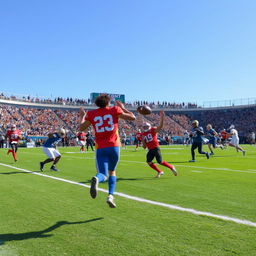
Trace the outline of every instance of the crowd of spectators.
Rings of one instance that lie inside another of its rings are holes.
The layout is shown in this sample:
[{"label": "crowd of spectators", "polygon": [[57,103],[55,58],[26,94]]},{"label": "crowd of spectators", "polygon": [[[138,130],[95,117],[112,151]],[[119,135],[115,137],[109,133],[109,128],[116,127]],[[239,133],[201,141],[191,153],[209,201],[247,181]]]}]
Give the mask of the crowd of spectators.
[{"label": "crowd of spectators", "polygon": [[[5,132],[9,125],[15,123],[18,129],[19,129],[28,135],[39,136],[47,136],[48,133],[55,131],[60,127],[63,127],[74,135],[77,134],[79,125],[79,111],[78,110],[57,109],[33,107],[20,107],[10,104],[0,104],[0,131]],[[183,136],[185,130],[191,130],[191,121],[195,119],[199,120],[201,126],[206,127],[206,125],[210,123],[218,132],[223,129],[228,129],[231,124],[234,124],[240,135],[245,137],[252,132],[256,132],[256,123],[252,120],[256,120],[256,108],[254,107],[246,108],[229,108],[217,110],[211,110],[189,111],[189,114],[179,114],[166,111],[164,126],[160,134],[163,138],[167,134],[171,136]],[[145,116],[140,115],[135,111],[134,111],[137,118],[135,122],[120,121],[119,126],[120,130],[126,133],[127,136],[133,136],[139,128],[141,128],[143,122],[149,122],[152,126],[156,126],[159,124],[160,118],[159,112],[153,112],[152,114]],[[138,106],[147,102],[137,102]],[[62,99],[60,98],[55,100],[59,103]],[[70,97],[68,101],[72,101]]]},{"label": "crowd of spectators", "polygon": [[[58,97],[53,99],[47,98],[26,96],[19,97],[14,95],[8,96],[7,96],[2,93],[0,95],[0,99],[15,100],[27,102],[38,103],[54,104],[67,105],[94,105],[94,103],[89,99],[81,99],[69,97],[68,98]],[[135,108],[141,105],[147,105],[154,109],[159,108],[183,109],[199,108],[197,107],[199,106],[195,103],[189,103],[191,102],[185,103],[186,102],[181,103],[169,102],[165,101],[161,102],[159,101],[155,102],[141,101],[133,101],[135,102],[131,102],[125,103],[126,106]]]}]

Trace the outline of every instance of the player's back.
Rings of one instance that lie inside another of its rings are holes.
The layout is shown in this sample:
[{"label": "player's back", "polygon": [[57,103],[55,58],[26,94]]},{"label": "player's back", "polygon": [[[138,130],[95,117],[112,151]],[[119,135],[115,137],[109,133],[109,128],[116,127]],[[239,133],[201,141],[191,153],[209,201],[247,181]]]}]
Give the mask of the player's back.
[{"label": "player's back", "polygon": [[123,111],[120,107],[114,106],[116,107],[111,107],[99,108],[95,110],[89,111],[87,114],[86,120],[90,121],[95,131],[96,143],[96,148],[100,148],[113,147],[120,146],[120,140],[118,132],[118,116],[123,113]]}]

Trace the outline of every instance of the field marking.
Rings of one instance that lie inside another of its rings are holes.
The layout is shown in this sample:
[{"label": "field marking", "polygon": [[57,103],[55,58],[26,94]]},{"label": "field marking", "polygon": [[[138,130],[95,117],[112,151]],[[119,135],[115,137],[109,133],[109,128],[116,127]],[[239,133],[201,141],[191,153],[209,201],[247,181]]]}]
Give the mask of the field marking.
[{"label": "field marking", "polygon": [[193,170],[191,172],[199,173],[203,173],[203,171]]},{"label": "field marking", "polygon": [[[114,194],[124,198],[136,201],[150,204],[167,208],[174,210],[185,212],[200,216],[205,216],[232,222],[249,226],[256,227],[256,222],[252,222],[252,221],[235,218],[227,216],[214,214],[209,212],[200,211],[190,208],[186,208],[175,205],[154,201],[134,196],[131,196],[123,193],[117,192]],[[24,171],[24,172],[33,174],[60,181],[89,188],[90,188],[90,186],[85,184],[65,179],[36,172],[31,171],[24,169],[12,166],[6,164],[0,163],[1,166],[3,166],[14,169]],[[98,190],[103,192],[108,194],[108,190],[98,188]]]}]

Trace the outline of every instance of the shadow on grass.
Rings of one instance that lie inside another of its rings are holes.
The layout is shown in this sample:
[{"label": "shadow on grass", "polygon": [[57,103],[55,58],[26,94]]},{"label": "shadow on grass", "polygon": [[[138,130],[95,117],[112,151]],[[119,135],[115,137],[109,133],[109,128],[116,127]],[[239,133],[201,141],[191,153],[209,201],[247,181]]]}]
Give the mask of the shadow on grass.
[{"label": "shadow on grass", "polygon": [[41,238],[50,237],[54,235],[52,234],[46,234],[64,225],[68,225],[81,224],[87,223],[100,220],[104,219],[101,216],[100,218],[96,218],[84,221],[73,222],[63,221],[56,222],[55,224],[43,230],[37,231],[28,232],[24,233],[12,234],[14,233],[0,234],[0,245],[4,244],[5,242],[12,241],[19,241],[29,239],[37,238]]},{"label": "shadow on grass", "polygon": [[[144,178],[117,178],[117,182],[124,181],[140,181],[151,180],[155,178],[153,177],[148,177]],[[86,184],[90,184],[91,182],[91,180],[89,180],[80,182],[78,183]],[[106,180],[105,184],[107,182]]]},{"label": "shadow on grass", "polygon": [[2,173],[3,175],[18,174],[28,174],[37,172],[41,172],[39,171],[27,172],[19,171],[16,171],[12,172],[0,172],[0,176]]}]

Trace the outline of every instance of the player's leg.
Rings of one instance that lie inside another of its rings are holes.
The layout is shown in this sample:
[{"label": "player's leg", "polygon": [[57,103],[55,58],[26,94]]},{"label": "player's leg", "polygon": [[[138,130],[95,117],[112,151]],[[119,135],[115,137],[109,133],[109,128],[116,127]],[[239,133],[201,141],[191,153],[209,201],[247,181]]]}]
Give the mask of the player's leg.
[{"label": "player's leg", "polygon": [[152,162],[155,157],[155,153],[154,149],[150,149],[147,154],[146,156],[147,162],[148,165],[157,172],[157,174],[156,178],[158,178],[165,173],[161,171],[157,166],[157,165]]},{"label": "player's leg", "polygon": [[116,172],[115,170],[119,160],[120,156],[120,148],[118,147],[111,147],[109,153],[109,173],[108,183],[109,193],[106,202],[108,203],[109,207],[114,208],[116,207],[116,205],[114,201],[114,194],[116,186]]},{"label": "player's leg", "polygon": [[50,169],[50,170],[54,171],[58,171],[58,168],[57,170],[56,165],[59,161],[61,157],[61,155],[58,150],[54,149],[53,148],[52,152],[54,156],[54,160],[52,165]]},{"label": "player's leg", "polygon": [[44,147],[42,148],[44,153],[45,153],[48,158],[42,162],[40,162],[40,170],[43,171],[44,165],[47,163],[54,161],[54,157],[55,158],[53,153],[51,149],[52,148],[48,148]]},{"label": "player's leg", "polygon": [[212,144],[211,139],[208,144],[208,147],[212,155],[214,154],[214,153],[212,149]]},{"label": "player's leg", "polygon": [[198,153],[201,154],[205,154],[207,159],[209,159],[210,155],[208,152],[206,152],[202,151],[202,143],[198,143]]},{"label": "player's leg", "polygon": [[16,144],[17,143],[11,143],[12,152],[11,150],[14,161],[17,161],[16,154],[16,146],[15,148]]},{"label": "player's leg", "polygon": [[155,155],[156,159],[159,164],[168,168],[172,171],[175,176],[177,176],[177,172],[174,166],[172,165],[171,165],[165,161],[162,160],[162,157],[160,148],[156,148],[154,149],[155,151]]},{"label": "player's leg", "polygon": [[92,198],[96,198],[97,197],[98,189],[98,183],[104,182],[107,180],[108,176],[108,157],[106,153],[106,148],[96,149],[96,166],[97,172],[95,176],[93,177],[92,177],[91,181],[90,194]]},{"label": "player's leg", "polygon": [[195,160],[195,150],[198,146],[197,147],[197,143],[193,142],[191,148],[191,152],[192,160],[191,158],[190,162],[194,162]]}]

